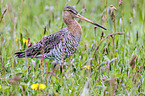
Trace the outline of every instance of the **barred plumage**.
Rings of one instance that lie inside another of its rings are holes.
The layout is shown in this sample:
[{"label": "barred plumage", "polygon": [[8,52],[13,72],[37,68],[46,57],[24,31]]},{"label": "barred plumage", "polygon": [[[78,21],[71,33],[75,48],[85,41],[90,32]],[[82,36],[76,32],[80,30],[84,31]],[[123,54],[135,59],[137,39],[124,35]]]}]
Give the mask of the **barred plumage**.
[{"label": "barred plumage", "polygon": [[[74,53],[77,49],[81,39],[82,34],[82,30],[80,25],[79,24],[74,18],[79,18],[91,23],[102,28],[106,30],[107,29],[99,25],[98,24],[91,21],[80,15],[74,8],[70,6],[66,6],[63,10],[63,19],[67,27],[62,29],[61,30],[50,35],[46,37],[42,40],[40,41],[36,44],[25,50],[20,52],[16,52],[16,57],[23,57],[27,56],[28,57],[45,58],[57,60],[58,62],[62,60],[63,57],[64,59],[74,54]],[[64,51],[64,58],[62,55],[62,51]],[[41,53],[43,53],[42,51],[44,50],[44,54]]]}]

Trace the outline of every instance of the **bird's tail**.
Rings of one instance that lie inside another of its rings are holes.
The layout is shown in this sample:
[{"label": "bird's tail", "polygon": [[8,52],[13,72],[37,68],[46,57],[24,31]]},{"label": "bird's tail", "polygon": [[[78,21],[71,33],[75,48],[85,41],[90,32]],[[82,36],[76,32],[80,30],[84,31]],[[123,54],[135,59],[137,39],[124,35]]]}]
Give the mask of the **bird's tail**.
[{"label": "bird's tail", "polygon": [[25,57],[25,52],[23,51],[18,52],[14,53],[16,54],[16,57],[21,58],[21,57]]}]

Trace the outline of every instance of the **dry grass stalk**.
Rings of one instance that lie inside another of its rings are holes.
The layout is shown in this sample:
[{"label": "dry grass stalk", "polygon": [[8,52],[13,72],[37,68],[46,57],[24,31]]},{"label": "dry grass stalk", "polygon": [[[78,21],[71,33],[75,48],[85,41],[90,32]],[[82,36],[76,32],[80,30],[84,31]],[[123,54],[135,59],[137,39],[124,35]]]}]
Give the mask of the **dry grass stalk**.
[{"label": "dry grass stalk", "polygon": [[1,23],[4,16],[7,11],[7,9],[5,9],[2,14],[0,18],[0,23]]},{"label": "dry grass stalk", "polygon": [[132,69],[134,69],[136,64],[136,57],[137,56],[133,55],[130,61],[130,65]]},{"label": "dry grass stalk", "polygon": [[95,57],[95,55],[100,46],[104,40],[105,40],[111,36],[116,35],[123,35],[125,33],[121,32],[117,32],[115,33],[109,34],[109,35],[102,39],[96,48],[94,52],[93,57]]}]

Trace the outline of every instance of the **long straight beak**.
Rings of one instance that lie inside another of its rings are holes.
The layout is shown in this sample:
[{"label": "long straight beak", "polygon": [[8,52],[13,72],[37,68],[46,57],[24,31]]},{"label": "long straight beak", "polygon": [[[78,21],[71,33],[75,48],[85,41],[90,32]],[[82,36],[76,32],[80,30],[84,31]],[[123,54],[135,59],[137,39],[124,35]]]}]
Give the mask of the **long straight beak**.
[{"label": "long straight beak", "polygon": [[78,13],[76,16],[76,17],[84,20],[88,22],[101,28],[105,30],[108,30],[106,28],[90,20],[82,16]]}]

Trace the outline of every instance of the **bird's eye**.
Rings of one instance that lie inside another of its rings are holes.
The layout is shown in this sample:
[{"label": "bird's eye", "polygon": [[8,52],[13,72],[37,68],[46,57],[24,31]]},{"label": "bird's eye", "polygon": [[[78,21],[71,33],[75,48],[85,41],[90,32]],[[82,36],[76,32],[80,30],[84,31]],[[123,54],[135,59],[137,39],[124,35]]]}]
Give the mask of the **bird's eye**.
[{"label": "bird's eye", "polygon": [[77,14],[73,11],[71,10],[67,10],[70,11],[72,13],[76,15]]}]

